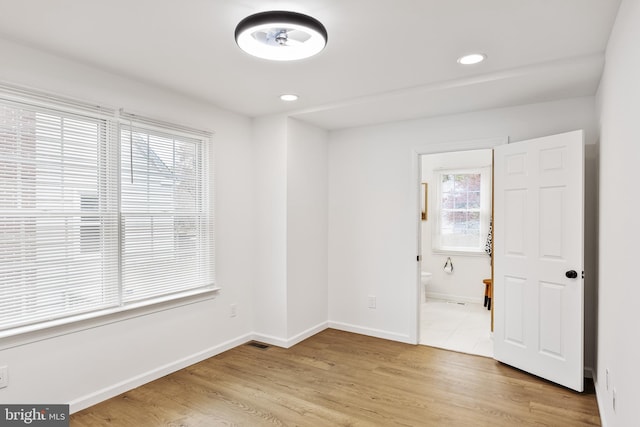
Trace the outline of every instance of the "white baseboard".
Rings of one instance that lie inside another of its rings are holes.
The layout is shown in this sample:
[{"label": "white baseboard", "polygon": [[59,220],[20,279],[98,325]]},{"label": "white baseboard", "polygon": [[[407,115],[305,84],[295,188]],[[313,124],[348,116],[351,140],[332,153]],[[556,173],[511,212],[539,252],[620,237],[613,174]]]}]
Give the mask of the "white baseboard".
[{"label": "white baseboard", "polygon": [[328,322],[324,322],[287,339],[256,333],[250,333],[231,340],[149,371],[81,397],[70,402],[70,412],[74,413],[91,406],[179,370],[253,340],[259,341],[284,348],[288,348],[320,332],[328,327]]},{"label": "white baseboard", "polygon": [[472,298],[463,296],[459,296],[448,294],[430,292],[426,292],[425,296],[428,298],[450,301],[470,303],[475,303],[482,304],[484,301],[480,298]]},{"label": "white baseboard", "polygon": [[[174,372],[226,351],[253,340],[280,347],[289,348],[310,337],[328,328],[410,344],[414,344],[408,335],[398,334],[393,332],[358,326],[340,322],[329,322],[321,323],[300,333],[293,337],[286,339],[259,333],[249,333],[192,355],[115,384],[69,402],[70,406],[70,413],[74,413]],[[596,382],[596,397],[601,419],[602,426],[607,427],[606,421],[603,417],[604,412],[598,392],[599,388]],[[593,370],[587,366],[584,371],[586,378],[593,378]]]},{"label": "white baseboard", "polygon": [[252,334],[247,334],[242,336],[181,359],[175,361],[147,372],[81,397],[69,402],[70,408],[70,413],[74,413],[135,388],[147,383],[184,368],[248,342],[252,340]]},{"label": "white baseboard", "polygon": [[356,333],[358,334],[396,341],[409,344],[416,344],[410,339],[409,335],[399,334],[393,332],[369,328],[338,322],[331,322],[330,320],[327,327],[343,331]]},{"label": "white baseboard", "polygon": [[606,412],[603,403],[605,397],[600,395],[599,390],[601,390],[598,383],[597,379],[598,378],[594,376],[594,382],[595,388],[596,400],[598,407],[601,424],[602,427],[607,427],[608,425],[607,421],[605,417]]},{"label": "white baseboard", "polygon": [[302,341],[328,328],[332,328],[349,332],[406,343],[412,344],[408,336],[391,332],[337,322],[323,322],[288,339],[257,333],[249,333],[194,354],[156,368],[149,371],[75,399],[69,403],[70,407],[70,413],[74,413],[123,393],[211,357],[253,340],[285,348],[289,348]]},{"label": "white baseboard", "polygon": [[328,322],[323,322],[302,332],[290,338],[286,339],[281,338],[265,334],[257,333],[253,333],[253,340],[284,348],[289,348],[322,331],[328,328],[329,326]]},{"label": "white baseboard", "polygon": [[583,376],[586,378],[594,379],[594,372],[592,368],[590,367],[586,367],[585,365],[583,372]]}]

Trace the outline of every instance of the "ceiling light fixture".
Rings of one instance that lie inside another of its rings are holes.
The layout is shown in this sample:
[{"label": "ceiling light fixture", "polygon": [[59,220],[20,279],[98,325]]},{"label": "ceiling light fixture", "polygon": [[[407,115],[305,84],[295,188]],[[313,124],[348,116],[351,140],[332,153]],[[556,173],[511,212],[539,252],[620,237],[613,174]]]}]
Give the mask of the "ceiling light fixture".
[{"label": "ceiling light fixture", "polygon": [[284,94],[280,96],[280,99],[283,101],[289,101],[287,102],[295,101],[299,99],[298,95],[292,94]]},{"label": "ceiling light fixture", "polygon": [[477,64],[485,60],[487,56],[485,54],[475,53],[473,54],[465,55],[459,58],[458,58],[457,62],[463,65],[470,65]]},{"label": "ceiling light fixture", "polygon": [[269,11],[251,15],[240,21],[235,30],[235,36],[236,42],[241,49],[254,56],[264,59],[282,61],[297,60],[310,57],[317,54],[324,49],[327,42],[327,32],[324,26],[316,19],[300,13],[285,11]]}]

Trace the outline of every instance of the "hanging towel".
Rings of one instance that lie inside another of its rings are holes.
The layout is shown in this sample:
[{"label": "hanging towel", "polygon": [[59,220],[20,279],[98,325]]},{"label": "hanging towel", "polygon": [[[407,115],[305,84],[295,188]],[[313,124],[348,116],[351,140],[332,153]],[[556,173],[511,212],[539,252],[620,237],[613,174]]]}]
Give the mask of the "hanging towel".
[{"label": "hanging towel", "polygon": [[492,256],[492,218],[490,218],[489,229],[486,243],[485,247],[485,251],[491,258]]},{"label": "hanging towel", "polygon": [[443,269],[445,272],[450,274],[453,273],[453,265],[452,261],[450,257],[448,257]]}]

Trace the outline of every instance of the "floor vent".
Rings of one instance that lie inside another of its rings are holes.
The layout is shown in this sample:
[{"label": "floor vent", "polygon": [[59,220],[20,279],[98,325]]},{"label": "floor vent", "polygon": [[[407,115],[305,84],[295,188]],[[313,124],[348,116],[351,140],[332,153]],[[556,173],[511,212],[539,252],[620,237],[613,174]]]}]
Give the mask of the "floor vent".
[{"label": "floor vent", "polygon": [[270,346],[266,344],[254,341],[252,341],[247,344],[247,345],[251,346],[264,350],[269,348]]}]

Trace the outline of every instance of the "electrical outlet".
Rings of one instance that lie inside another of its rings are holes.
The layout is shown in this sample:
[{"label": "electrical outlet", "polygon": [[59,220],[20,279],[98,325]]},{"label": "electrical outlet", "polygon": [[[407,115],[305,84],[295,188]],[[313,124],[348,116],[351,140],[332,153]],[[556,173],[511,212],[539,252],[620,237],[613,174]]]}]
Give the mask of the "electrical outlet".
[{"label": "electrical outlet", "polygon": [[3,388],[8,386],[8,366],[1,366],[0,369],[0,388]]},{"label": "electrical outlet", "polygon": [[236,305],[235,303],[230,305],[230,317],[236,317],[237,315],[237,303]]},{"label": "electrical outlet", "polygon": [[374,309],[376,308],[376,296],[370,296],[372,295],[368,296],[368,307]]}]

